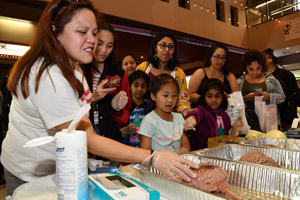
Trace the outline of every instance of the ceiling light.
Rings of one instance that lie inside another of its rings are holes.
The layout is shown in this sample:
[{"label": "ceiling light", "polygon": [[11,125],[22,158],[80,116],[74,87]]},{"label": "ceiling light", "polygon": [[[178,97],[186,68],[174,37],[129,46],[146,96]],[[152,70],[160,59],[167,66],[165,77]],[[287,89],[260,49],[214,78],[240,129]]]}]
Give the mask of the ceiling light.
[{"label": "ceiling light", "polygon": [[271,15],[276,15],[277,14],[288,10],[293,8],[294,7],[290,6],[287,8],[283,9],[276,12],[274,12],[272,13],[271,11],[270,15],[273,16]]},{"label": "ceiling light", "polygon": [[269,4],[277,0],[271,0],[269,1],[268,1],[264,3],[257,5],[256,8],[262,7],[263,6],[267,4],[268,3]]},{"label": "ceiling light", "polygon": [[0,43],[0,54],[9,55],[19,56],[23,56],[29,49],[30,48],[29,46],[21,45],[17,45],[4,43]]},{"label": "ceiling light", "polygon": [[289,48],[291,47],[286,47],[287,50],[291,49]]}]

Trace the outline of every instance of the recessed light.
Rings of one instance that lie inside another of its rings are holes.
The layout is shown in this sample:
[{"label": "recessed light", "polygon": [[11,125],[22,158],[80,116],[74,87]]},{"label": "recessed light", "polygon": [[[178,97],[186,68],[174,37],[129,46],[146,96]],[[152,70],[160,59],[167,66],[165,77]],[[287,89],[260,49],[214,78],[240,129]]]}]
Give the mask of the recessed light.
[{"label": "recessed light", "polygon": [[298,50],[297,49],[296,53],[299,53],[300,51]]},{"label": "recessed light", "polygon": [[291,47],[286,47],[287,50],[291,49],[289,48]]},{"label": "recessed light", "polygon": [[141,58],[144,58],[142,55]]}]

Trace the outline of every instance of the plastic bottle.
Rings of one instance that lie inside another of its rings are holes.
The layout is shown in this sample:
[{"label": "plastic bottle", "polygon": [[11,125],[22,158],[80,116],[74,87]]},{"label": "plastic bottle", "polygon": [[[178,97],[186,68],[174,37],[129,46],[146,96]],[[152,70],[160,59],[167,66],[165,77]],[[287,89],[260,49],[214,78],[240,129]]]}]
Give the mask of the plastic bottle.
[{"label": "plastic bottle", "polygon": [[87,147],[86,132],[82,131],[74,131],[76,132],[66,134],[61,132],[55,133],[57,134],[56,143],[56,176],[58,196],[58,200],[89,200],[88,191],[88,180],[87,157]]}]

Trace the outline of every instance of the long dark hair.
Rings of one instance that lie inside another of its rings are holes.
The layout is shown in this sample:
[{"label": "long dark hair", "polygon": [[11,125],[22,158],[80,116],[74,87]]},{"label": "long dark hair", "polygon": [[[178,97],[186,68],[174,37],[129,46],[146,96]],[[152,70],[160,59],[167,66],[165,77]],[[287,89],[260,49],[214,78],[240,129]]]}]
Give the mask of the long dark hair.
[{"label": "long dark hair", "polygon": [[144,79],[144,80],[146,83],[147,87],[147,91],[144,96],[144,99],[149,99],[149,93],[150,79],[148,75],[143,71],[139,70],[137,70],[130,74],[128,78],[129,82],[129,86],[131,89],[131,86],[135,80],[136,80],[140,78]]},{"label": "long dark hair", "polygon": [[112,52],[110,54],[105,60],[105,64],[110,65],[108,66],[112,66],[119,67],[119,66],[116,60],[115,49],[117,39],[117,35],[115,31],[111,25],[109,23],[103,22],[100,21],[98,24],[98,30],[99,32],[103,30],[107,31],[111,33],[112,33],[114,40]]},{"label": "long dark hair", "polygon": [[225,87],[222,81],[218,80],[220,79],[210,78],[212,79],[207,79],[203,82],[203,86],[201,87],[200,94],[199,105],[204,106],[202,107],[207,107],[207,104],[205,100],[205,96],[207,92],[211,89],[215,89],[219,91],[222,95],[222,101],[220,107],[221,107],[225,110],[226,110],[228,106],[228,102],[227,98],[225,94]]},{"label": "long dark hair", "polygon": [[34,37],[32,41],[31,47],[24,56],[21,57],[12,69],[8,79],[8,83],[7,85],[10,91],[17,97],[17,88],[20,80],[20,87],[24,98],[29,97],[29,77],[32,66],[39,58],[43,58],[41,66],[38,72],[35,84],[35,92],[38,92],[40,79],[44,71],[49,69],[54,64],[56,64],[70,85],[77,93],[80,99],[85,91],[82,84],[74,75],[73,67],[71,67],[66,50],[64,48],[57,38],[57,36],[63,32],[65,25],[71,21],[75,14],[76,14],[83,9],[89,9],[94,13],[96,18],[97,18],[98,13],[90,1],[81,2],[57,0],[55,0],[48,4],[48,5],[43,12],[36,29]]},{"label": "long dark hair", "polygon": [[156,54],[156,49],[158,42],[164,38],[165,37],[167,37],[173,40],[174,44],[174,49],[173,58],[169,60],[167,67],[170,71],[173,71],[177,65],[178,63],[176,52],[176,40],[173,34],[172,34],[168,32],[163,32],[161,33],[160,33],[155,37],[150,49],[148,57],[147,61],[148,60],[155,68],[159,68],[159,64],[158,66],[159,61],[154,59],[154,55]]},{"label": "long dark hair", "polygon": [[211,64],[211,59],[215,51],[219,48],[221,48],[225,50],[226,56],[226,60],[222,68],[222,71],[224,75],[228,75],[229,72],[228,71],[229,54],[228,48],[224,45],[225,44],[220,43],[215,43],[217,44],[212,45],[208,51],[206,55],[205,63],[204,64],[203,68],[209,67]]}]

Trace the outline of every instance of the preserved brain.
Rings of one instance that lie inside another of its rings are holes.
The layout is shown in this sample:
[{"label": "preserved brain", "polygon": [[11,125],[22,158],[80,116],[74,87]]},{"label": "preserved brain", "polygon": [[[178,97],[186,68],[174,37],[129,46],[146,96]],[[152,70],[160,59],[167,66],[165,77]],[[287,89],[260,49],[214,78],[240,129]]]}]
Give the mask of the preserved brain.
[{"label": "preserved brain", "polygon": [[265,165],[269,166],[280,167],[278,163],[277,163],[271,158],[259,152],[248,152],[248,153],[241,157],[240,161],[248,162],[252,163]]}]

